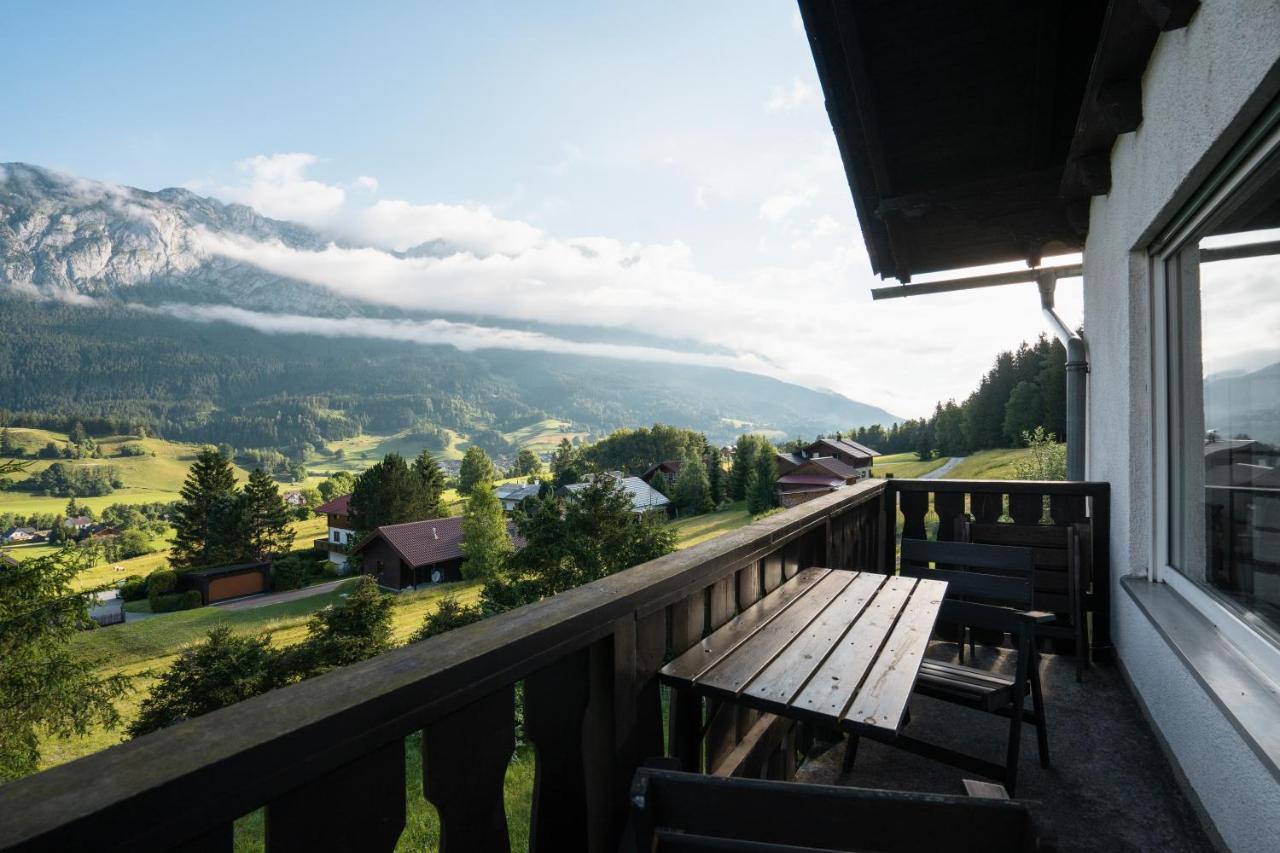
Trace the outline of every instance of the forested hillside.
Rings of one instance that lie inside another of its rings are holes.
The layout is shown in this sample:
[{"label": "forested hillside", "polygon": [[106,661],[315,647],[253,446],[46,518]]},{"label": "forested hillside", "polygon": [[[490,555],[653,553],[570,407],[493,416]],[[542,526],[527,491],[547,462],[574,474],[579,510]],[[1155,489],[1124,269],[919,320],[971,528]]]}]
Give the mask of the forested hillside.
[{"label": "forested hillside", "polygon": [[800,435],[891,418],[886,412],[831,393],[814,391],[763,377],[712,368],[658,365],[537,353],[463,352],[451,347],[305,335],[268,335],[227,323],[195,323],[103,301],[92,307],[0,295],[0,311],[8,329],[0,338],[0,407],[8,424],[66,430],[78,419],[92,434],[124,434],[144,430],[169,439],[285,451],[365,433],[391,434],[413,429],[428,447],[444,443],[443,429],[464,433],[499,456],[507,449],[500,435],[548,417],[561,418],[595,434],[638,423],[671,422],[707,433],[712,440],[727,440],[745,427]]},{"label": "forested hillside", "polygon": [[850,430],[850,437],[885,454],[916,452],[926,459],[936,454],[943,456],[963,456],[980,450],[1022,446],[1024,434],[1041,427],[1061,440],[1065,438],[1066,399],[1065,382],[1066,350],[1060,342],[1041,335],[1034,343],[1023,342],[1017,350],[1001,352],[974,392],[961,403],[951,400],[937,405],[931,417],[905,421],[887,426],[878,424]]}]

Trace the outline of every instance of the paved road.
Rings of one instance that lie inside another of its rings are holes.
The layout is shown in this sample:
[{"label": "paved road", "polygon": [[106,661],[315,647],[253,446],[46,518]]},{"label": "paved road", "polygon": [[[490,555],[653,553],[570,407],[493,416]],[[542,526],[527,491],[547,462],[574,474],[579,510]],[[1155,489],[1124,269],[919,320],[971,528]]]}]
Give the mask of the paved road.
[{"label": "paved road", "polygon": [[212,605],[230,611],[248,610],[325,594],[351,578],[343,578],[337,580],[311,586],[301,589],[241,599],[223,604]]},{"label": "paved road", "polygon": [[942,465],[935,469],[922,475],[919,479],[935,479],[940,478],[950,471],[967,457],[952,457]]}]

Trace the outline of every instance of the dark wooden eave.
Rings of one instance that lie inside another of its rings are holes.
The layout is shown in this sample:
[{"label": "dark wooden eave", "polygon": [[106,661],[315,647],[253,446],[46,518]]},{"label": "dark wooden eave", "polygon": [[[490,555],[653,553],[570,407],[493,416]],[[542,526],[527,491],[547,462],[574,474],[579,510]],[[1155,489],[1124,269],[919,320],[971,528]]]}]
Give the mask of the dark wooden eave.
[{"label": "dark wooden eave", "polygon": [[957,3],[952,0],[799,0],[801,10],[873,268],[882,277],[908,281],[913,274],[1015,260],[1038,264],[1042,255],[1078,250],[1084,242],[1059,191],[1069,146],[1106,7],[1105,0],[985,0],[981,3]]},{"label": "dark wooden eave", "polygon": [[1141,80],[1160,33],[1186,27],[1199,5],[1198,0],[1112,0],[1108,7],[1070,147],[1061,185],[1062,196],[1070,201],[1108,193],[1111,185],[1110,164],[1111,150],[1118,135],[1135,131],[1142,122],[1142,97]]},{"label": "dark wooden eave", "polygon": [[1082,250],[1087,233],[1089,198],[1110,190],[1110,150],[1119,134],[1134,131],[1141,122],[1141,79],[1160,33],[1186,26],[1198,6],[1197,0],[990,0],[962,4],[949,0],[799,0],[801,10],[873,270],[881,276],[907,282],[914,274],[1020,260],[1036,267],[1043,255]]}]

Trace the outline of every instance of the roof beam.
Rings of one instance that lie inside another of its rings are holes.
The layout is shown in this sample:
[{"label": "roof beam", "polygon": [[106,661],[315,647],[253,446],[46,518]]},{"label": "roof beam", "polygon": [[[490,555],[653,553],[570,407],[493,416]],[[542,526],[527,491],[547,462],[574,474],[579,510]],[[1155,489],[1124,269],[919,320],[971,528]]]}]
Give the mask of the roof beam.
[{"label": "roof beam", "polygon": [[1042,278],[1049,277],[1055,279],[1077,277],[1083,274],[1083,264],[1069,265],[1022,270],[1004,273],[958,278],[924,283],[876,288],[871,290],[873,300],[877,300],[960,291],[1024,283],[1038,283]]}]

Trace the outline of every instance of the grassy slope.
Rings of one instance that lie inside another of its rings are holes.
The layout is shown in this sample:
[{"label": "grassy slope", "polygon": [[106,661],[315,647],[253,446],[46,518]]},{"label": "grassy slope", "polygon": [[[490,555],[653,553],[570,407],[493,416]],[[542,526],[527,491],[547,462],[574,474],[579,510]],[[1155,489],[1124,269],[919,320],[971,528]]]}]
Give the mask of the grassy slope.
[{"label": "grassy slope", "polygon": [[[142,439],[126,436],[114,436],[97,439],[104,458],[75,460],[33,460],[25,473],[17,476],[18,480],[43,470],[56,461],[76,467],[87,467],[107,465],[114,467],[124,483],[124,487],[104,496],[80,498],[78,502],[90,506],[96,513],[113,503],[141,503],[176,500],[189,467],[199,449],[198,445],[171,442],[155,438]],[[30,493],[10,489],[0,492],[0,512],[11,511],[26,514],[38,512],[63,513],[68,502],[68,498],[36,496]],[[33,453],[50,440],[65,444],[66,435],[40,430],[12,428],[11,432],[17,442]],[[121,457],[116,455],[123,444],[140,444],[155,455]],[[237,480],[247,479],[247,472],[236,466]]]},{"label": "grassy slope", "polygon": [[677,532],[677,548],[682,549],[716,537],[737,529],[749,523],[752,519],[746,508],[745,501],[738,501],[717,512],[676,520],[671,525]]},{"label": "grassy slope", "polygon": [[914,452],[903,453],[883,456],[873,459],[872,476],[882,478],[887,474],[891,474],[896,478],[916,478],[940,467],[948,461],[948,457],[939,457],[926,461],[921,461]]},{"label": "grassy slope", "polygon": [[[275,646],[288,646],[305,638],[307,619],[317,610],[341,600],[345,586],[317,596],[249,610],[229,611],[214,606],[158,616],[77,635],[71,646],[79,659],[91,662],[102,675],[125,674],[133,679],[134,690],[119,703],[118,708],[125,721],[132,719],[154,680],[154,674],[165,669],[185,646],[200,641],[211,627],[226,623],[237,634],[267,634]],[[477,584],[450,584],[428,590],[396,596],[391,619],[395,643],[404,643],[441,599],[452,594],[467,602],[478,600],[479,588]],[[122,733],[96,729],[84,736],[67,741],[48,740],[42,744],[42,766],[51,766],[103,749],[121,740]]]},{"label": "grassy slope", "polygon": [[967,457],[943,477],[946,479],[1015,479],[1014,463],[1030,454],[1029,448],[1015,448],[1013,449],[997,449],[980,451]]}]

